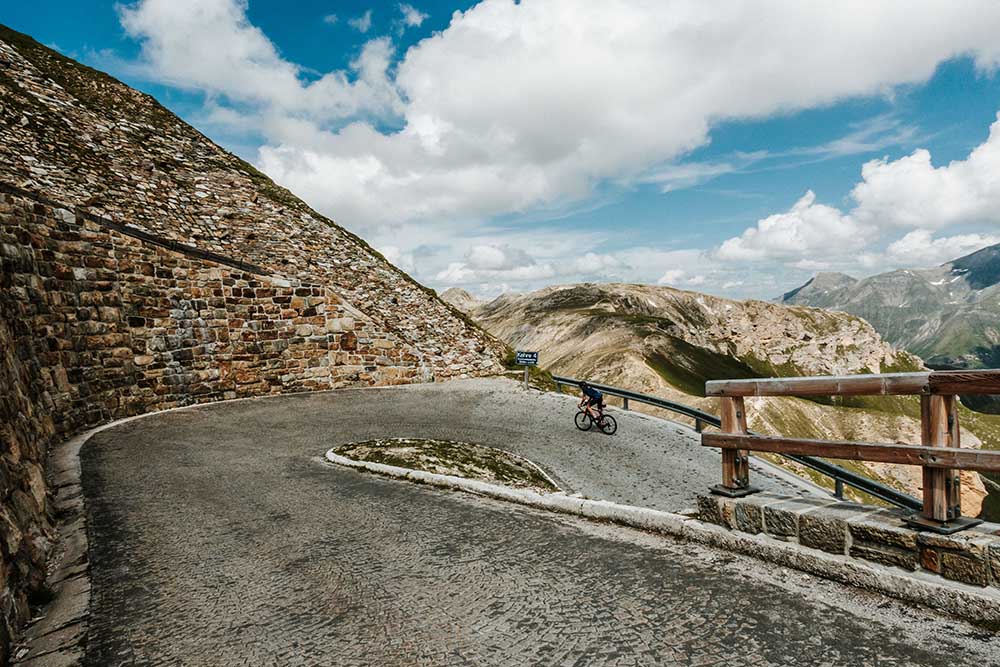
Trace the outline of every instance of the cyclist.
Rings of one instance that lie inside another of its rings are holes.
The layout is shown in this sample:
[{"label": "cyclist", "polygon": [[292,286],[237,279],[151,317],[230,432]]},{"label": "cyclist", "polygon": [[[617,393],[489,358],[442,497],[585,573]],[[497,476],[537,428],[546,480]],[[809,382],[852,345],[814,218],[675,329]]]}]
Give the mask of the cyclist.
[{"label": "cyclist", "polygon": [[603,400],[603,394],[585,381],[580,381],[578,385],[582,393],[581,401],[578,406],[582,408],[586,404],[585,410],[593,419],[597,420],[600,416],[604,405]]}]

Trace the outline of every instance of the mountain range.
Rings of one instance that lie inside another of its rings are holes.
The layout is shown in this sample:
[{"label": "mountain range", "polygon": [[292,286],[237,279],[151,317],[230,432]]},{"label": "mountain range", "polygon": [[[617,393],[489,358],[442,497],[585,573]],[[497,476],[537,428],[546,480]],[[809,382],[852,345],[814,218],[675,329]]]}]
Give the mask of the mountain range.
[{"label": "mountain range", "polygon": [[781,296],[777,301],[789,305],[804,305],[849,313],[865,319],[890,343],[919,356],[931,367],[938,369],[1000,367],[1000,245],[994,245],[933,268],[896,270],[861,279],[838,273],[821,273],[800,287]]}]

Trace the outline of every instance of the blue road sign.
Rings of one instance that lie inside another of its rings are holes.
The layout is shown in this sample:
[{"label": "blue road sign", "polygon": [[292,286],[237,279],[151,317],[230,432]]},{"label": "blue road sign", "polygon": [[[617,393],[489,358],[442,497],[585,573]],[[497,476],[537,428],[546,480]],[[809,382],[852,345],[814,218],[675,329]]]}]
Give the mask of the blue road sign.
[{"label": "blue road sign", "polygon": [[516,358],[515,362],[517,365],[532,366],[538,365],[538,352],[516,351]]}]

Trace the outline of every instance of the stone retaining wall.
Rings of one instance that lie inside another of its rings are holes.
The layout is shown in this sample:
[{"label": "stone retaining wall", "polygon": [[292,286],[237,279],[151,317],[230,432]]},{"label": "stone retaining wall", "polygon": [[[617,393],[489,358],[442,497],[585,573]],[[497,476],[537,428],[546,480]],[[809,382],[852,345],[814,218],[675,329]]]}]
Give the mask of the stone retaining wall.
[{"label": "stone retaining wall", "polygon": [[775,538],[832,553],[871,561],[912,571],[923,570],[952,580],[983,587],[1000,587],[1000,524],[984,523],[952,535],[916,531],[904,524],[903,518],[912,512],[899,509],[887,509],[833,500],[791,497],[767,493],[758,493],[735,499],[712,495],[699,496],[699,512],[702,520],[749,534],[765,534]]},{"label": "stone retaining wall", "polygon": [[[53,442],[101,422],[193,403],[285,392],[329,389],[347,385],[393,384],[434,380],[441,371],[439,353],[432,364],[424,363],[423,352],[371,320],[325,285],[256,274],[149,243],[26,195],[0,194],[0,488],[0,663],[15,630],[28,619],[31,596],[44,596],[45,562],[51,549],[55,517],[43,473],[46,454]],[[453,364],[452,374],[492,372],[493,362],[480,365]]]}]

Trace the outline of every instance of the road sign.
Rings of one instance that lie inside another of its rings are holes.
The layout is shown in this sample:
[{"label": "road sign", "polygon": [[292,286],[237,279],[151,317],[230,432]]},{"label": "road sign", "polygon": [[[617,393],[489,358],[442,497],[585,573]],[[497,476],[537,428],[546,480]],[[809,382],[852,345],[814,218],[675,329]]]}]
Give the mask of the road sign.
[{"label": "road sign", "polygon": [[538,352],[516,351],[515,360],[516,365],[531,366],[538,366]]}]

